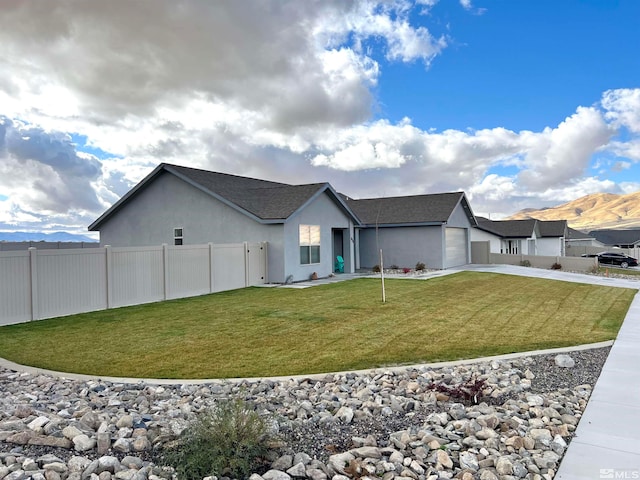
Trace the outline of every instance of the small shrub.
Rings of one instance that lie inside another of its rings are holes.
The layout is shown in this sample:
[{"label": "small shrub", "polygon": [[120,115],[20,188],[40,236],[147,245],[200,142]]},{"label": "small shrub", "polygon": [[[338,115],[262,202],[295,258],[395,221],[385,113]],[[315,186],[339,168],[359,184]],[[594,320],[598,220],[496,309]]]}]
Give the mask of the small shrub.
[{"label": "small shrub", "polygon": [[486,380],[473,377],[462,383],[454,385],[448,385],[444,383],[430,384],[427,388],[437,392],[444,393],[450,397],[468,404],[478,404],[483,397],[483,393],[487,386]]},{"label": "small shrub", "polygon": [[219,402],[216,408],[200,414],[187,426],[176,443],[160,452],[159,464],[173,466],[180,480],[199,480],[208,476],[229,476],[233,478],[246,478],[266,465],[265,458],[270,449],[269,444],[273,439],[267,418],[259,415],[248,403],[238,399]]},{"label": "small shrub", "polygon": [[411,272],[411,269],[407,267],[404,267],[402,270],[404,274],[407,274]]},{"label": "small shrub", "polygon": [[531,267],[531,262],[528,260],[523,260],[520,262],[520,266],[525,267]]},{"label": "small shrub", "polygon": [[398,266],[394,264],[395,265],[392,265],[388,268],[395,270],[399,269],[399,267]]},{"label": "small shrub", "polygon": [[551,269],[555,270],[559,270],[563,268],[562,267],[560,263],[556,262],[551,266]]},{"label": "small shrub", "polygon": [[422,271],[426,269],[426,265],[422,262],[417,262],[416,267],[415,265],[415,270],[418,271]]},{"label": "small shrub", "polygon": [[376,273],[380,273],[381,269],[380,270],[380,265],[374,265],[372,269],[373,272]]}]

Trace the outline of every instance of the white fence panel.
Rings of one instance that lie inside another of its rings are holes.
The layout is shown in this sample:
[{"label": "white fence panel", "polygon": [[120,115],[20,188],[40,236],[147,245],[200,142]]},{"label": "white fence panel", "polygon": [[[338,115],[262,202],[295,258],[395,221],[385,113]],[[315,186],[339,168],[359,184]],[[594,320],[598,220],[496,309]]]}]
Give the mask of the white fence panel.
[{"label": "white fence panel", "polygon": [[212,257],[213,273],[212,277],[213,281],[213,287],[212,291],[216,292],[246,287],[246,268],[238,269],[237,265],[245,265],[245,244],[222,244],[220,245],[214,245],[212,251]]},{"label": "white fence panel", "polygon": [[207,245],[167,247],[168,269],[168,287],[167,298],[180,298],[205,294],[210,292],[210,247]]},{"label": "white fence panel", "polygon": [[100,249],[74,249],[72,250],[31,250],[35,255],[36,259],[37,279],[36,283],[37,295],[35,318],[48,318],[103,309],[107,308],[106,297],[106,275],[105,252]]},{"label": "white fence panel", "polygon": [[109,307],[118,307],[165,300],[164,270],[164,258],[162,245],[152,247],[132,247],[112,248],[110,269],[112,294],[112,303]]},{"label": "white fence panel", "polygon": [[115,248],[38,250],[0,252],[0,326],[40,319],[117,307],[192,296],[267,283],[267,242],[254,244],[199,245],[191,246],[162,246]]},{"label": "white fence panel", "polygon": [[31,280],[29,251],[22,251],[20,252],[8,252],[0,256],[0,325],[5,325],[23,322],[31,320],[31,291],[30,284]]}]

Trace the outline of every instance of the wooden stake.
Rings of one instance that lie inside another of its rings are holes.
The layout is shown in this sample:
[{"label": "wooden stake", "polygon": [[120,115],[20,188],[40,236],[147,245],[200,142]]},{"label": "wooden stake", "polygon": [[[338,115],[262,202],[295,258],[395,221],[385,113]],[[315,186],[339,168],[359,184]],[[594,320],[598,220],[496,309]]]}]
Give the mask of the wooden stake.
[{"label": "wooden stake", "polygon": [[382,297],[382,303],[386,303],[386,295],[384,279],[384,273],[383,256],[383,252],[381,248],[380,250],[380,271],[381,277]]}]

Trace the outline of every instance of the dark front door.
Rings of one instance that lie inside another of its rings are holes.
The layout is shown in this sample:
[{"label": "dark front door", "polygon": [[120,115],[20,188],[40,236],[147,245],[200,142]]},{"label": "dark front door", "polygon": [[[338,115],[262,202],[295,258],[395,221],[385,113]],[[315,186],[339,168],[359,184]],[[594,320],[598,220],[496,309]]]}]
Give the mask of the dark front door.
[{"label": "dark front door", "polygon": [[344,258],[343,251],[343,230],[339,229],[333,229],[333,246],[334,262],[336,257],[340,256]]}]

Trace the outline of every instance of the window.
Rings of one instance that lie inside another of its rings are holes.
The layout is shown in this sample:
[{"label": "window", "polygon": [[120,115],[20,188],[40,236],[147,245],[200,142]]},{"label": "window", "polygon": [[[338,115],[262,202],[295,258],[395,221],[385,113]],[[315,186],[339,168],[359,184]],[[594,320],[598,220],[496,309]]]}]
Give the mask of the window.
[{"label": "window", "polygon": [[181,228],[174,228],[174,245],[183,245],[183,229]]},{"label": "window", "polygon": [[514,240],[508,239],[510,240],[502,240],[501,249],[501,253],[506,254],[520,254],[521,240]]},{"label": "window", "polygon": [[315,264],[320,263],[320,225],[299,225],[299,232],[300,256],[300,264]]}]

